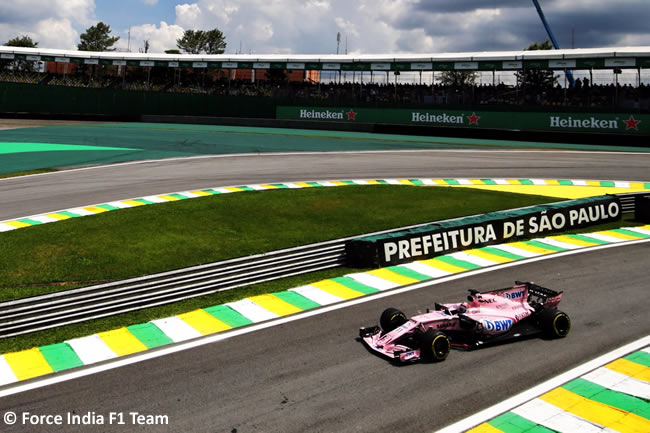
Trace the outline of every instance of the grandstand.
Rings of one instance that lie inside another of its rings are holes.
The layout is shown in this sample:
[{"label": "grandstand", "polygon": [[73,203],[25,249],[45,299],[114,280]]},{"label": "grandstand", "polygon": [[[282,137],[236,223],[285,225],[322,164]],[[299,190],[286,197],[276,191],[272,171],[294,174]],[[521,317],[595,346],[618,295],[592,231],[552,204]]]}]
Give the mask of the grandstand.
[{"label": "grandstand", "polygon": [[[91,52],[12,47],[0,47],[0,92],[3,113],[26,112],[49,114],[94,114],[135,116],[143,114],[267,118],[283,118],[279,113],[288,113],[287,107],[336,107],[342,110],[373,109],[470,110],[542,113],[615,113],[621,126],[624,117],[635,115],[643,125],[639,131],[638,121],[632,131],[644,132],[649,121],[644,118],[650,111],[650,47],[630,47],[527,51],[393,55],[281,55],[201,55],[110,52]],[[531,71],[551,71],[556,76],[555,85],[528,83],[515,77]],[[449,85],[442,80],[447,73],[475,74],[476,80],[470,85]],[[80,89],[74,95],[75,106],[61,100],[62,90]],[[32,72],[35,68],[17,67],[32,62],[44,62],[44,72]],[[382,123],[381,116],[365,115],[354,120]],[[572,86],[564,77],[568,69],[577,78]],[[426,119],[437,118],[432,111]],[[450,126],[433,122],[430,126]],[[414,123],[408,120],[394,121],[400,123]],[[480,128],[490,123],[482,121]]]}]

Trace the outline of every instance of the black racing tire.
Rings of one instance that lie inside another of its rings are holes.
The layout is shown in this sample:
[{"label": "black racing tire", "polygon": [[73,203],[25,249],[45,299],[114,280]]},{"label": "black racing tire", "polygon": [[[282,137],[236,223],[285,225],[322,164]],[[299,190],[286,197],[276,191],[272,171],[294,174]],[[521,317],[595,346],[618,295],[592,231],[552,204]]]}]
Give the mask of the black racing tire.
[{"label": "black racing tire", "polygon": [[403,324],[407,322],[408,319],[404,313],[397,309],[393,308],[388,308],[381,314],[380,321],[380,325],[382,330],[387,333],[392,331]]},{"label": "black racing tire", "polygon": [[441,362],[447,358],[451,348],[451,342],[448,336],[442,332],[429,329],[426,332],[419,334],[419,342],[421,357],[424,361]]},{"label": "black racing tire", "polygon": [[545,309],[540,312],[538,316],[538,323],[540,328],[549,338],[562,338],[569,334],[571,323],[569,316],[565,313],[561,311],[553,309]]}]

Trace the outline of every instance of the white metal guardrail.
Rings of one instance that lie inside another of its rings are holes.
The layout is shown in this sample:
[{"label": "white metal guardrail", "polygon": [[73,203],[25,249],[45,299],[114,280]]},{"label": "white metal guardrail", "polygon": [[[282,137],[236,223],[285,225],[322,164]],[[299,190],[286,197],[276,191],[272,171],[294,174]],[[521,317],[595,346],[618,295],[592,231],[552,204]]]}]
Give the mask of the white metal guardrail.
[{"label": "white metal guardrail", "polygon": [[[345,243],[356,236],[331,241],[207,264],[120,281],[3,302],[0,303],[0,338],[6,338],[81,322],[172,303],[218,292],[315,271],[345,266]],[[620,194],[623,213],[635,212],[635,196],[649,193]],[[423,226],[431,223],[425,223],[369,234],[374,235]]]}]

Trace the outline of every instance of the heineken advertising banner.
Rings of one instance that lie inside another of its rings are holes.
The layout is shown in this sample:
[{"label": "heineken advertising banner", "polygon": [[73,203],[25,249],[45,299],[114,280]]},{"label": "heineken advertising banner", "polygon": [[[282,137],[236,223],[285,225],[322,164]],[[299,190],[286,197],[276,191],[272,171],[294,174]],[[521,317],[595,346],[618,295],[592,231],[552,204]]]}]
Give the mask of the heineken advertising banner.
[{"label": "heineken advertising banner", "polygon": [[277,119],[371,123],[402,124],[426,126],[441,126],[498,129],[534,130],[566,132],[617,133],[650,135],[650,114],[616,113],[565,113],[531,112],[506,112],[471,110],[388,109],[366,108],[301,107],[278,106],[276,112]]},{"label": "heineken advertising banner", "polygon": [[457,251],[513,241],[517,239],[544,236],[557,232],[615,221],[621,218],[621,206],[619,198],[615,196],[600,196],[545,205],[534,206],[517,210],[493,212],[482,215],[429,224],[425,226],[351,240],[346,243],[346,258],[348,266],[360,268],[373,267],[382,267],[435,257]]}]

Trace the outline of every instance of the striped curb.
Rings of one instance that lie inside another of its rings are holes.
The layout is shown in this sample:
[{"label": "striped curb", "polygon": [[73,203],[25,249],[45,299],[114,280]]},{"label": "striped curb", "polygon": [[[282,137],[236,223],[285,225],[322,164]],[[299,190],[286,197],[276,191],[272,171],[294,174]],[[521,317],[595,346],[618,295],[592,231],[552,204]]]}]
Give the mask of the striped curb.
[{"label": "striped curb", "polygon": [[560,235],[485,247],[453,253],[426,260],[327,279],[285,291],[253,296],[241,300],[121,328],[69,340],[61,343],[0,355],[0,386],[81,366],[88,365],[162,346],[269,320],[414,283],[532,257],[552,254],[569,250],[593,247],[600,245],[650,239],[650,224],[645,226],[624,228],[581,234]]},{"label": "striped curb", "polygon": [[545,433],[564,432],[568,433],[635,432],[650,432],[650,345],[643,349],[622,357],[564,384],[467,431],[469,433],[521,433],[526,432]]},{"label": "striped curb", "polygon": [[[296,182],[219,187],[196,190],[154,195],[74,208],[19,218],[0,222],[0,232],[4,232],[86,216],[95,215],[115,210],[222,194],[238,192],[321,187],[377,185],[442,186],[484,188],[490,189],[519,188],[514,192],[531,193],[541,193],[536,188],[543,187],[550,188],[542,192],[551,196],[566,198],[579,198],[600,195],[610,192],[614,193],[635,192],[650,190],[650,182],[544,179],[470,179],[459,178],[455,179],[393,179]],[[592,187],[580,189],[567,194],[567,187]],[[535,188],[529,192],[528,188]]]}]

